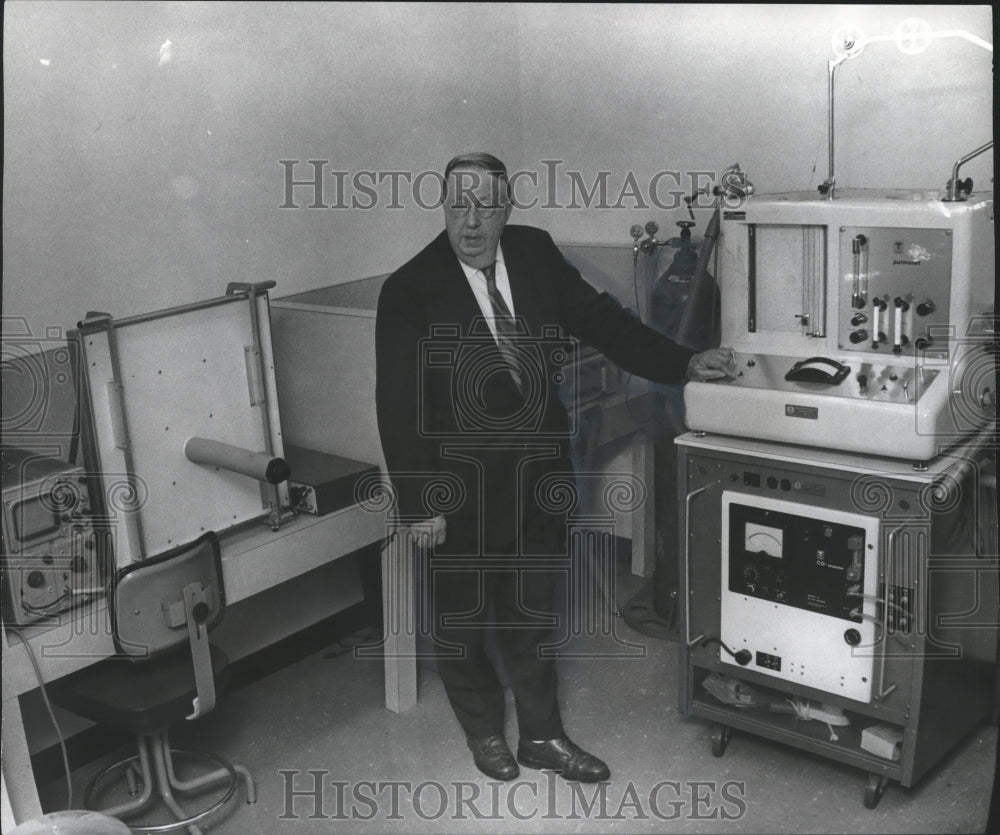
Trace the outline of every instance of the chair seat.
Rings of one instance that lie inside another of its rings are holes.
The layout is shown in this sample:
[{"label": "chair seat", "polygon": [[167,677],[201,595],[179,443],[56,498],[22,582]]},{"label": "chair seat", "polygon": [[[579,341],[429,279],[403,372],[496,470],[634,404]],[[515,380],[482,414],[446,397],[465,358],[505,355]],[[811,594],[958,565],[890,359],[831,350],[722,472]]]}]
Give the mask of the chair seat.
[{"label": "chair seat", "polygon": [[[62,707],[94,722],[141,734],[153,733],[183,719],[192,712],[192,702],[197,694],[192,658],[189,651],[181,650],[154,659],[137,662],[116,658],[107,659],[60,680],[52,692],[53,700]],[[222,650],[212,645],[210,651],[217,695],[221,695],[228,683],[229,659]]]}]

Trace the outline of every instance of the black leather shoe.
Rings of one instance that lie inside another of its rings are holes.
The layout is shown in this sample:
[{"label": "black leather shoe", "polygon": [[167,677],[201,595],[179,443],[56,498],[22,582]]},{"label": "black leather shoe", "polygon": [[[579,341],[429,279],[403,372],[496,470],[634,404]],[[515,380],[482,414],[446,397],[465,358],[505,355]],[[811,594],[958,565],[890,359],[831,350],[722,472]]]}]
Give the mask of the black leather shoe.
[{"label": "black leather shoe", "polygon": [[467,738],[467,743],[474,756],[474,760],[477,767],[481,772],[492,778],[503,781],[509,781],[519,776],[519,769],[512,754],[501,734],[482,738]]},{"label": "black leather shoe", "polygon": [[542,741],[519,740],[517,760],[520,764],[529,768],[552,770],[560,772],[564,779],[585,782],[597,782],[607,780],[610,775],[610,770],[604,762],[583,750],[566,737]]}]

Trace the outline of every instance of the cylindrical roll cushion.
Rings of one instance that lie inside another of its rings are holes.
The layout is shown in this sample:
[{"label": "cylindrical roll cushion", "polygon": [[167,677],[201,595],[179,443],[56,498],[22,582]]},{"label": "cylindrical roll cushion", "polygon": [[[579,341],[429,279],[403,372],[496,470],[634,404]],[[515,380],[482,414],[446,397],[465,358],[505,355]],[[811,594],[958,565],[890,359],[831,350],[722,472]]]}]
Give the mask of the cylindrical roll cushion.
[{"label": "cylindrical roll cushion", "polygon": [[219,441],[196,437],[192,437],[186,442],[184,450],[186,458],[195,463],[215,466],[238,473],[272,484],[277,484],[287,479],[290,474],[290,468],[284,459],[259,452],[254,452]]}]

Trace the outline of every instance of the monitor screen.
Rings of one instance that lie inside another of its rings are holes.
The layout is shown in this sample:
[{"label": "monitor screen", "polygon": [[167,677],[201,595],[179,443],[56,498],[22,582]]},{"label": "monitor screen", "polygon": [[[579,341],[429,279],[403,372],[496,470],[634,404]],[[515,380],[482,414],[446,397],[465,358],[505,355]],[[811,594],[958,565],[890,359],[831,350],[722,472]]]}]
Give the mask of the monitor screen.
[{"label": "monitor screen", "polygon": [[22,545],[49,534],[59,529],[60,525],[60,517],[57,509],[53,508],[52,503],[38,496],[34,496],[12,504],[10,510],[14,535]]}]

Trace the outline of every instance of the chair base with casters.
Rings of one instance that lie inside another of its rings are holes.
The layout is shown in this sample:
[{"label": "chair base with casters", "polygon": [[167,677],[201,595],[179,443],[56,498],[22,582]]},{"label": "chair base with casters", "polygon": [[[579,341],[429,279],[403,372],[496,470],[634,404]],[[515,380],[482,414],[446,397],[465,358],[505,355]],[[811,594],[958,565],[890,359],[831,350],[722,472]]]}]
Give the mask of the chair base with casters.
[{"label": "chair base with casters", "polygon": [[[60,680],[53,689],[53,701],[96,724],[130,732],[137,740],[137,753],[112,764],[96,775],[85,790],[85,808],[128,820],[163,805],[176,820],[163,824],[127,823],[135,832],[168,832],[186,827],[192,835],[201,835],[198,825],[220,810],[237,792],[239,778],[243,778],[248,805],[257,801],[254,780],[248,770],[211,753],[171,748],[167,729],[182,720],[197,719],[214,709],[216,694],[227,687],[229,660],[222,650],[208,642],[208,631],[221,620],[224,607],[218,545],[214,535],[206,535],[193,544],[123,569],[116,578],[112,596],[112,622],[118,654]],[[94,808],[98,798],[110,785],[112,775],[124,780],[131,799],[103,808]],[[203,794],[212,790],[212,799],[196,812],[189,812],[181,795]],[[198,776],[178,776],[174,758],[196,761],[202,767]]]},{"label": "chair base with casters", "polygon": [[[102,770],[89,783],[84,796],[84,807],[93,810],[96,796],[108,778],[117,770],[122,770],[132,800],[100,810],[104,815],[124,819],[153,808],[160,800],[178,820],[165,824],[129,824],[130,830],[138,832],[165,832],[187,827],[190,835],[198,835],[202,831],[195,824],[205,820],[225,806],[237,791],[239,777],[244,779],[248,805],[256,802],[256,792],[253,777],[243,766],[236,765],[212,753],[187,749],[171,748],[166,732],[138,736],[138,754],[121,760]],[[181,807],[177,794],[204,792],[225,784],[225,792],[195,813]],[[193,779],[180,780],[174,772],[174,756],[200,760],[215,768]]]},{"label": "chair base with casters", "polygon": [[[224,806],[236,793],[240,776],[244,780],[248,805],[257,801],[253,776],[242,766],[233,764],[212,753],[171,747],[168,734],[169,718],[189,713],[195,692],[190,655],[182,652],[157,660],[153,671],[146,665],[111,658],[70,677],[55,693],[56,700],[63,707],[98,724],[130,732],[136,737],[137,753],[107,766],[91,780],[84,794],[84,807],[120,819],[133,819],[144,811],[153,811],[161,801],[177,820],[169,824],[147,825],[129,822],[130,829],[139,832],[167,832],[187,826],[192,835],[200,831],[194,824],[204,821]],[[130,800],[104,808],[97,808],[96,804],[115,776],[126,783]],[[216,689],[220,693],[228,683],[228,659],[222,651],[212,645],[210,652]],[[222,787],[224,791],[206,807],[191,813],[182,804],[181,795],[202,793]],[[195,778],[179,779],[174,762],[175,756],[209,765],[211,770]]]}]

